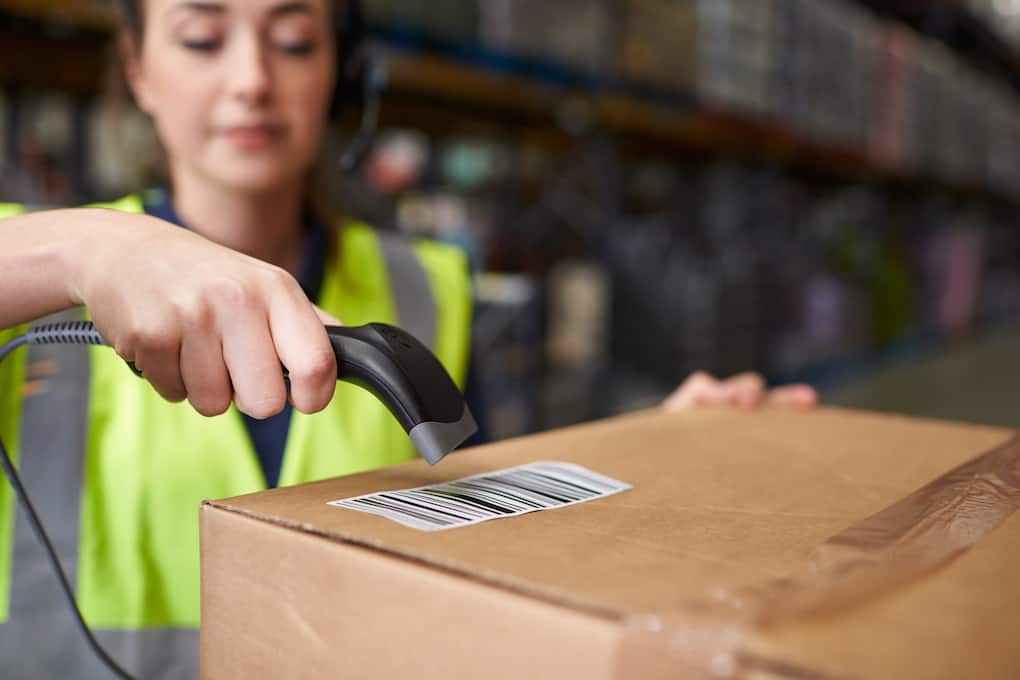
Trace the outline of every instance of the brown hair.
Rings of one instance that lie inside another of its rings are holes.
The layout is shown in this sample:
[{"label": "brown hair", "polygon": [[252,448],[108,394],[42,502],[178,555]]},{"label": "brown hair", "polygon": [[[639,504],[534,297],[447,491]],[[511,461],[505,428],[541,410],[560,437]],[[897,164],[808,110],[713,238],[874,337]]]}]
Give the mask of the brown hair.
[{"label": "brown hair", "polygon": [[144,3],[137,0],[117,0],[116,5],[122,28],[127,28],[133,31],[136,35],[141,37],[144,25]]},{"label": "brown hair", "polygon": [[122,134],[117,134],[127,123],[128,117],[134,108],[134,100],[124,72],[123,52],[129,48],[138,49],[144,29],[144,0],[116,0],[115,4],[118,23],[118,30],[108,52],[104,106],[106,119],[104,123],[113,132],[109,136],[115,146],[114,151],[119,160],[126,165],[133,165],[136,175],[140,176],[141,186],[128,187],[135,192],[140,192],[149,186],[169,183],[165,154],[154,128],[150,125],[145,135],[145,149],[128,148],[128,144],[139,140],[126,140]]}]

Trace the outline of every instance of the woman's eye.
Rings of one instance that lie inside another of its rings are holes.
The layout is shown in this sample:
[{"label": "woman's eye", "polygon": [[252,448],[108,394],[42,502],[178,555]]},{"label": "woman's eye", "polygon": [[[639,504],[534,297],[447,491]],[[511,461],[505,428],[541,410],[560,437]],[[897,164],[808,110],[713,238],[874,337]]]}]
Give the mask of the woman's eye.
[{"label": "woman's eye", "polygon": [[312,54],[316,47],[315,43],[307,42],[300,42],[298,43],[288,43],[280,44],[278,47],[281,51],[288,55],[295,56],[306,56]]},{"label": "woman's eye", "polygon": [[180,44],[187,49],[200,52],[212,52],[219,48],[220,44],[219,40],[185,40]]}]

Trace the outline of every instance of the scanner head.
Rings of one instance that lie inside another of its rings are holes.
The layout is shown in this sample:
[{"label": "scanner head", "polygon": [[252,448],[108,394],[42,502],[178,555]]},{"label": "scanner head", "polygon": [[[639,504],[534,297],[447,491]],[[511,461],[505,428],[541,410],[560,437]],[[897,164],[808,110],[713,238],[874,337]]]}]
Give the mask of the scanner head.
[{"label": "scanner head", "polygon": [[384,403],[401,424],[422,456],[431,464],[436,464],[477,431],[477,424],[465,402],[462,394],[436,356],[418,340],[404,330],[385,324],[376,323],[358,327],[326,327],[337,361],[338,379],[356,384],[368,390]]}]

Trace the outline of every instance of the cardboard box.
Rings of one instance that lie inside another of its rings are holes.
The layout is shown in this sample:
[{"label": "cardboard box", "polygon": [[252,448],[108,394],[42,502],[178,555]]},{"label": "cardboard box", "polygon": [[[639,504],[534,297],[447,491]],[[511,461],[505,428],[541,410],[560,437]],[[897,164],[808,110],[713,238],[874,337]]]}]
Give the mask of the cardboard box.
[{"label": "cardboard box", "polygon": [[[454,455],[433,469],[421,463],[206,504],[202,509],[202,676],[209,679],[240,678],[585,678],[1020,678],[1020,651],[1014,626],[1020,617],[1020,516],[1020,451],[1010,431],[822,408],[812,413],[699,411],[677,415],[647,413],[492,445]],[[442,482],[548,459],[573,463],[632,485],[633,489],[596,501],[439,532],[421,532],[379,517],[327,505],[328,501]]]}]

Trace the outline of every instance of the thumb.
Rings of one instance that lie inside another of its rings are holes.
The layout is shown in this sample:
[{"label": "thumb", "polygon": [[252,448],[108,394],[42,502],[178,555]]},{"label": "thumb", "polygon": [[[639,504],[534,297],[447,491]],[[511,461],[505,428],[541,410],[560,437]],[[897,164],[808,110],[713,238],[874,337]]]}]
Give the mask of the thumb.
[{"label": "thumb", "polygon": [[344,326],[343,322],[317,306],[313,305],[315,312],[322,323],[326,326]]}]

